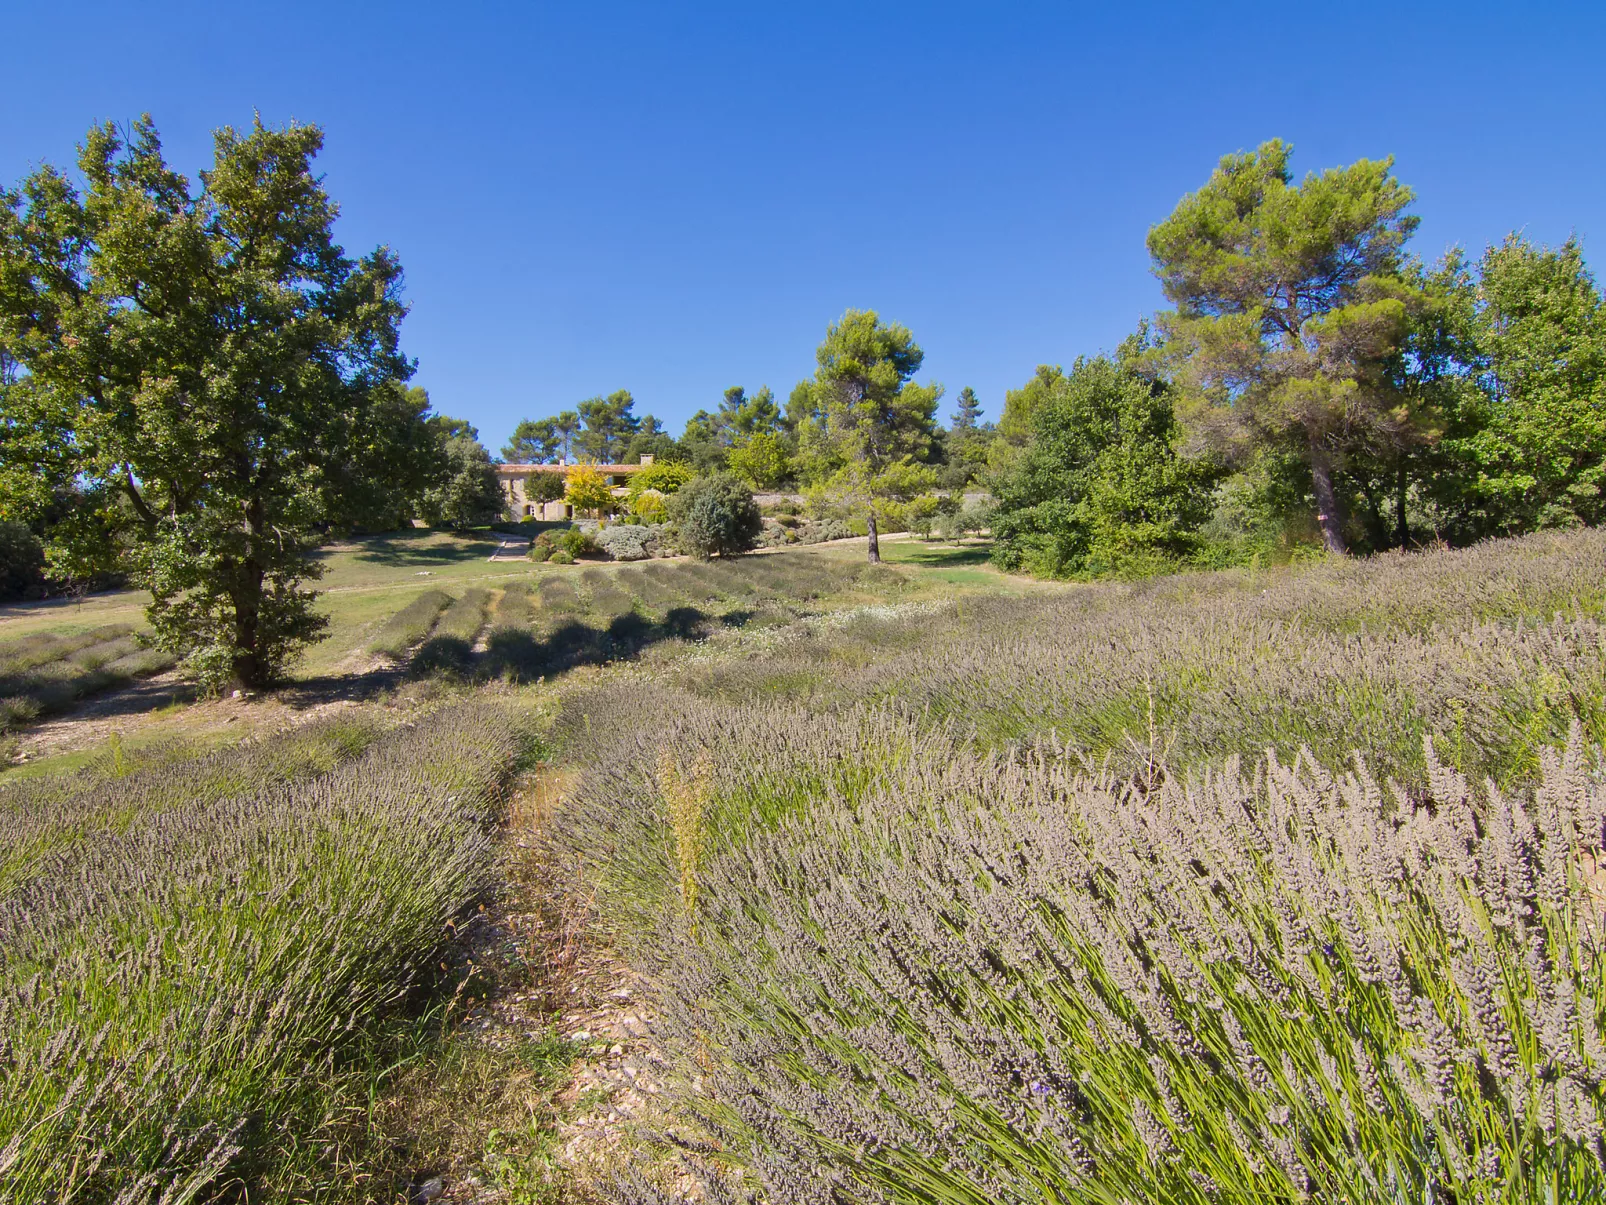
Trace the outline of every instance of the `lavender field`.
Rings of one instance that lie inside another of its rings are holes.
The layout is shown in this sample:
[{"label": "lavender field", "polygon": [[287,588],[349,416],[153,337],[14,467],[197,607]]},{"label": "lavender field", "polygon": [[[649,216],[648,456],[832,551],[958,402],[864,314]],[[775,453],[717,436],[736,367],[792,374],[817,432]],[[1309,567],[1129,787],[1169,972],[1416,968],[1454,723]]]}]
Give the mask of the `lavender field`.
[{"label": "lavender field", "polygon": [[1606,1193],[1606,963],[1602,957],[1606,799],[1606,538],[1578,533],[1319,567],[1295,574],[1187,576],[1024,599],[965,599],[864,607],[787,629],[740,659],[697,658],[658,670],[649,689],[599,684],[567,692],[556,740],[583,775],[550,833],[604,935],[657,981],[685,1083],[680,1118],[701,1136],[625,1175],[620,1200],[665,1201],[690,1162],[715,1200],[944,1202],[1585,1201]]},{"label": "lavender field", "polygon": [[364,714],[312,724],[209,756],[124,762],[116,752],[78,774],[14,784],[0,798],[0,1201],[186,1201],[223,1199],[244,1185],[278,1199],[303,1199],[364,1144],[362,1100],[386,1046],[385,1026],[405,1018],[409,999],[427,988],[453,918],[489,889],[501,786],[531,747],[520,718],[489,704],[465,701],[400,722]]},{"label": "lavender field", "polygon": [[[1022,588],[995,574],[905,562],[875,568],[829,553],[539,572],[492,589],[400,591],[358,650],[381,658],[379,695],[212,750],[174,738],[104,746],[79,767],[0,783],[0,1201],[404,1201],[434,1182],[472,1202],[942,1202],[1584,1202],[1604,1192],[1606,851],[1606,537],[1584,530],[1422,554],[1104,584]],[[572,1158],[559,1139],[588,1110],[587,1059],[608,1048],[573,1036],[574,960],[621,964],[643,985],[665,1088],[652,1121],[615,1124],[603,1157]],[[486,908],[545,917],[518,947],[516,974],[483,969]],[[517,1032],[497,1036],[502,992],[521,1002]],[[73,654],[46,638],[13,660]]]},{"label": "lavender field", "polygon": [[[581,672],[629,674],[634,656],[673,665],[807,615],[822,594],[862,603],[908,584],[903,576],[806,554],[785,563],[757,558],[738,565],[663,565],[616,573],[592,568],[511,579],[500,589],[405,591],[357,651],[380,662],[375,678],[306,718],[253,719],[255,700],[201,699],[189,712],[227,710],[250,731],[209,749],[181,707],[148,723],[138,744],[114,734],[58,767],[48,761],[0,784],[0,1202],[407,1201],[451,1153],[421,1133],[393,1085],[404,1069],[478,1059],[479,1087],[418,1107],[465,1114],[476,1167],[508,1143],[476,1097],[495,1076],[530,1076],[521,1050],[465,1053],[457,1032],[470,1003],[487,990],[468,932],[480,932],[487,905],[512,897],[507,851],[522,839],[508,819],[542,755],[552,679]],[[31,691],[43,682],[77,683],[139,647],[130,629],[101,627],[76,635],[32,634],[0,647],[0,668]],[[564,1047],[543,1038],[533,1046],[561,1081]]]}]

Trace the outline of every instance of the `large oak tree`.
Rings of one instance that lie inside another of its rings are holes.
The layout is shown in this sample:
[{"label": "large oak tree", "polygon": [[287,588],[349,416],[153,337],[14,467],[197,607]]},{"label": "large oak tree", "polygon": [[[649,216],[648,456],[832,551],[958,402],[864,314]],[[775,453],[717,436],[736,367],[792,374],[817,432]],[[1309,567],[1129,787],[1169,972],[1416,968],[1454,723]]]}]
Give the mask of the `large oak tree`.
[{"label": "large oak tree", "polygon": [[419,415],[399,395],[412,366],[398,351],[402,271],[389,249],[350,259],[333,238],[337,207],[311,168],[323,138],[315,125],[216,132],[213,165],[194,183],[167,165],[156,129],[147,116],[124,134],[110,124],[89,131],[79,156],[82,185],[48,165],[0,196],[0,343],[20,366],[19,388],[7,390],[5,424],[41,452],[40,468],[79,482],[100,507],[54,530],[52,555],[60,565],[90,565],[114,552],[154,597],[149,614],[160,643],[182,655],[199,678],[254,687],[272,682],[299,648],[318,637],[325,621],[312,610],[310,532],[366,506],[389,474],[411,479],[431,442],[418,436]]}]

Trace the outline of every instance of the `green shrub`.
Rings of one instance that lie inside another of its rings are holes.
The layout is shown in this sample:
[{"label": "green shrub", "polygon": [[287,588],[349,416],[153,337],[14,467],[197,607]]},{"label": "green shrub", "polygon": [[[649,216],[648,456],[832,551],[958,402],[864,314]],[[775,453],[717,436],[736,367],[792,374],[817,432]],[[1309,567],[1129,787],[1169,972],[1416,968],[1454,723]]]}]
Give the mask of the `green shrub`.
[{"label": "green shrub", "polygon": [[648,559],[658,547],[659,528],[633,525],[614,525],[598,531],[593,539],[599,550],[615,561],[634,561]]},{"label": "green shrub", "polygon": [[825,519],[807,522],[800,529],[799,542],[806,545],[851,538],[854,533],[846,522],[836,519]]},{"label": "green shrub", "polygon": [[762,530],[762,520],[750,488],[730,473],[696,479],[674,495],[670,505],[678,544],[683,551],[702,559],[733,556],[752,549]]},{"label": "green shrub", "polygon": [[531,544],[526,557],[531,561],[537,563],[545,563],[552,554],[553,550],[550,544],[536,541]]},{"label": "green shrub", "polygon": [[599,550],[593,535],[580,527],[571,527],[558,534],[554,541],[554,549],[565,552],[574,560],[583,556],[596,554]]},{"label": "green shrub", "polygon": [[632,513],[640,520],[653,524],[662,524],[668,517],[667,493],[656,489],[644,489],[632,496],[631,505]]},{"label": "green shrub", "polygon": [[575,563],[575,555],[565,548],[558,548],[552,552],[549,558],[549,563],[556,565],[571,565]]}]

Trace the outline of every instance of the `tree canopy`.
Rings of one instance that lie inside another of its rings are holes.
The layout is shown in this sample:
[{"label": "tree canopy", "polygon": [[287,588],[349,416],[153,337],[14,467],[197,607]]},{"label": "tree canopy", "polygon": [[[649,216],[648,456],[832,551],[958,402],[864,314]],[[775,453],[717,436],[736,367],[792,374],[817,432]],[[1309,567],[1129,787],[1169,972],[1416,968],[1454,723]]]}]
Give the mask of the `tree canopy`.
[{"label": "tree canopy", "polygon": [[1209,510],[1209,466],[1180,457],[1170,386],[1155,377],[1144,362],[1145,341],[1142,333],[1127,340],[1117,356],[1078,360],[1069,373],[1039,371],[1034,381],[1039,388],[1029,418],[1031,437],[1020,460],[997,483],[994,560],[1003,567],[1057,577],[1139,571],[1186,557],[1198,544],[1197,530]]},{"label": "tree canopy", "polygon": [[876,505],[887,500],[906,500],[932,489],[936,475],[924,462],[932,452],[935,433],[934,416],[942,391],[939,385],[922,385],[912,380],[925,358],[906,326],[882,323],[875,311],[850,310],[829,328],[817,351],[817,369],[813,382],[795,392],[789,404],[800,431],[800,457],[808,462],[824,493],[845,508],[864,513],[869,537],[868,559],[880,561]]},{"label": "tree canopy", "polygon": [[1606,306],[1575,238],[1554,249],[1539,247],[1515,233],[1482,257],[1476,279],[1466,272],[1453,273],[1449,284],[1464,332],[1471,337],[1458,350],[1483,388],[1458,391],[1436,467],[1442,472],[1437,491],[1449,524],[1464,538],[1511,534],[1538,528],[1600,523],[1606,516]]},{"label": "tree canopy", "polygon": [[690,555],[703,559],[732,557],[753,548],[762,529],[761,516],[752,494],[745,484],[731,474],[715,474],[697,478],[669,497],[667,504],[668,515],[676,525],[679,542]]},{"label": "tree canopy", "polygon": [[1392,176],[1392,160],[1363,160],[1291,183],[1288,144],[1273,140],[1250,154],[1226,155],[1209,181],[1148,234],[1148,248],[1166,296],[1176,309],[1160,316],[1166,362],[1181,391],[1182,413],[1199,446],[1240,461],[1269,442],[1298,450],[1309,470],[1323,542],[1335,553],[1347,549],[1333,473],[1355,448],[1410,441],[1417,420],[1388,366],[1404,342],[1418,298],[1402,275],[1402,248],[1419,221],[1406,213],[1414,194]]},{"label": "tree canopy", "polygon": [[615,500],[606,477],[592,465],[580,464],[570,468],[566,474],[565,499],[577,512],[588,511],[604,516],[614,508]]},{"label": "tree canopy", "polygon": [[518,423],[502,452],[504,462],[516,464],[538,464],[561,463],[566,457],[563,452],[565,442],[554,417],[535,420],[525,419]]},{"label": "tree canopy", "polygon": [[581,428],[575,443],[579,456],[594,463],[619,463],[630,440],[640,428],[640,422],[634,413],[634,400],[629,390],[619,390],[605,397],[594,397],[579,403],[578,410]]},{"label": "tree canopy", "polygon": [[270,682],[323,625],[303,584],[319,574],[308,552],[308,531],[365,509],[375,484],[412,473],[418,415],[397,395],[413,366],[399,351],[402,274],[395,256],[384,247],[353,260],[333,240],[336,207],[311,169],[323,135],[311,125],[217,131],[211,168],[195,184],[168,166],[154,124],[146,116],[122,134],[111,123],[89,131],[79,158],[82,188],[48,165],[0,196],[0,344],[22,369],[5,400],[7,427],[28,432],[30,463],[46,477],[86,484],[94,509],[52,530],[50,555],[57,564],[92,567],[126,543],[135,578],[154,595],[149,614],[159,643],[181,654],[199,677],[254,686]]},{"label": "tree canopy", "polygon": [[440,466],[435,480],[424,493],[420,509],[422,517],[432,525],[464,530],[493,523],[503,514],[507,504],[490,453],[479,443],[477,430],[467,421],[436,414],[427,421],[437,441],[440,455]]}]

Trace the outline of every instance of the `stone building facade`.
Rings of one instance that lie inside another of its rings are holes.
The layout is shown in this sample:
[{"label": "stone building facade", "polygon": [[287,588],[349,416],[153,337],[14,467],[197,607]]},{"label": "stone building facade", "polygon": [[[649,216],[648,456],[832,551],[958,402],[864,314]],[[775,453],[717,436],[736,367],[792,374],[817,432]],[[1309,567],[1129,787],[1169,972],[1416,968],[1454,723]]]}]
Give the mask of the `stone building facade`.
[{"label": "stone building facade", "polygon": [[[544,504],[529,500],[525,484],[536,474],[565,476],[572,466],[563,464],[502,464],[495,467],[511,514],[517,518],[533,518],[546,521],[560,521],[573,518],[573,508],[562,499]],[[604,464],[592,466],[606,477],[616,497],[625,497],[628,477],[653,463],[653,456],[647,455],[636,465]]]}]

